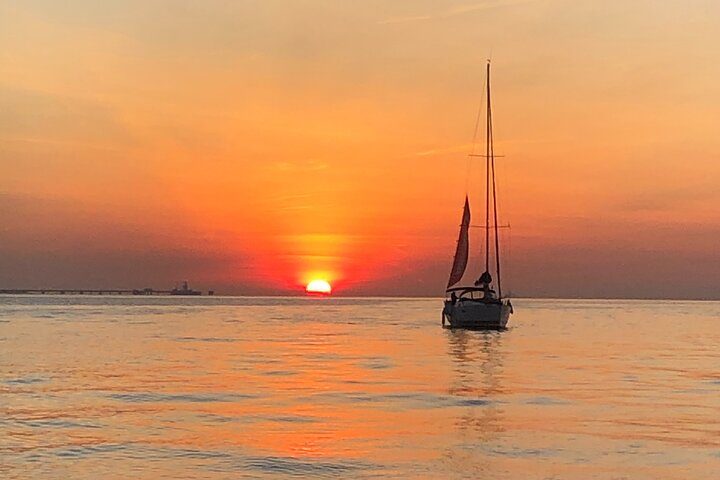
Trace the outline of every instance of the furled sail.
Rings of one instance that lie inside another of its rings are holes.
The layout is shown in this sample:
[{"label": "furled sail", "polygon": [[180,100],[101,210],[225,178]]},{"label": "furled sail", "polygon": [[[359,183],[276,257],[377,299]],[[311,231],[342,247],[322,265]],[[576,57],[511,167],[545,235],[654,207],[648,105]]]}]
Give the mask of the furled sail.
[{"label": "furled sail", "polygon": [[462,219],[454,260],[447,287],[449,288],[461,280],[467,266],[469,249],[469,240],[468,236],[471,216],[468,198],[466,196]]}]

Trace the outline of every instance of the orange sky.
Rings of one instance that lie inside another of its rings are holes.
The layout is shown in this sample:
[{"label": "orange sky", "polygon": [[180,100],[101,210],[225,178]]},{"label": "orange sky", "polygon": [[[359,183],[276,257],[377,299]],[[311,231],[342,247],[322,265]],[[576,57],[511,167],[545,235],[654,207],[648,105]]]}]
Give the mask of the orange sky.
[{"label": "orange sky", "polygon": [[[310,277],[327,277],[337,294],[441,294],[449,271],[465,190],[466,156],[483,87],[485,58],[492,55],[496,152],[506,155],[498,163],[502,220],[513,225],[507,242],[507,287],[517,295],[710,297],[720,282],[720,134],[720,4],[714,1],[342,1],[319,0],[58,2],[25,0],[2,2],[0,14],[0,287],[167,287],[186,277],[195,286],[227,293],[298,293]],[[471,178],[470,197],[479,200],[481,181],[477,165]],[[474,203],[476,221],[482,210]]]}]

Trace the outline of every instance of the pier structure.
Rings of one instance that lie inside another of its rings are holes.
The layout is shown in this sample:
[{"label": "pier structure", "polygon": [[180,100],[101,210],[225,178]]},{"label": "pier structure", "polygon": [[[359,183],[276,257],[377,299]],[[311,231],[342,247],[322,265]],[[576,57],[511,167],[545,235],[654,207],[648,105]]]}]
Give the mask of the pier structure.
[{"label": "pier structure", "polygon": [[[169,290],[157,290],[149,288],[143,289],[0,289],[0,294],[19,295],[149,295],[187,295],[189,294],[177,289]],[[193,291],[192,295],[201,295],[200,291]],[[212,291],[207,294],[214,295]]]}]

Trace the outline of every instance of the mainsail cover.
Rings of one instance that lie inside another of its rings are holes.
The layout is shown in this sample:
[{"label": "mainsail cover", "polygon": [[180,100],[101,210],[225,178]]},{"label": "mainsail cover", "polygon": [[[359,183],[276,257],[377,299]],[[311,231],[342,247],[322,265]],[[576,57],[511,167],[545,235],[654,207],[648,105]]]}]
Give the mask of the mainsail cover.
[{"label": "mainsail cover", "polygon": [[466,196],[462,219],[453,264],[448,283],[447,288],[449,288],[461,280],[467,266],[469,249],[469,240],[468,236],[471,216],[468,197]]}]

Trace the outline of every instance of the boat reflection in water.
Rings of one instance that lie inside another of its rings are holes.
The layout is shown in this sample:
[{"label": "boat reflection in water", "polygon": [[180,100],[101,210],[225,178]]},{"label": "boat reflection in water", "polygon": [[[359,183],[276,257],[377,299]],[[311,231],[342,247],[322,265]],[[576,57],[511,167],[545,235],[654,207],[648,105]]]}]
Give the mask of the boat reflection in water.
[{"label": "boat reflection in water", "polygon": [[456,432],[454,438],[457,443],[447,446],[442,458],[450,471],[465,471],[469,473],[486,473],[495,466],[491,464],[492,459],[486,454],[498,445],[505,430],[505,413],[500,398],[506,393],[502,383],[503,371],[502,335],[496,331],[473,331],[461,329],[453,330],[447,329],[448,354],[452,362],[453,375],[448,392],[453,398],[459,398],[458,405],[461,411],[453,422]]}]

